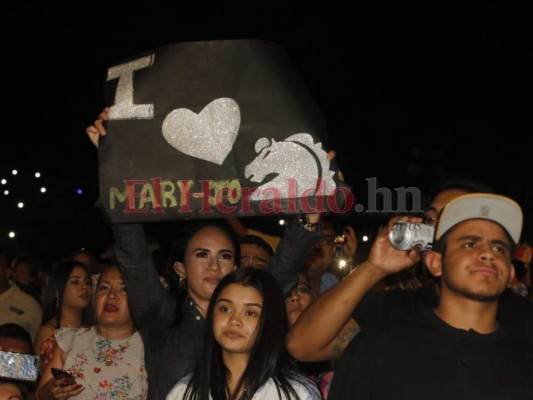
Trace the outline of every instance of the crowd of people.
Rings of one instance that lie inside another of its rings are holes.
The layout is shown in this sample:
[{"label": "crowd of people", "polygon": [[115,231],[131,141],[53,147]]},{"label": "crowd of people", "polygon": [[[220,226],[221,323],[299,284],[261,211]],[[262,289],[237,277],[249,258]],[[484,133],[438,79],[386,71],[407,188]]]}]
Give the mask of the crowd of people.
[{"label": "crowd of people", "polygon": [[[312,214],[290,218],[281,238],[263,237],[261,232],[245,230],[241,221],[218,219],[175,222],[181,226],[166,257],[167,275],[162,276],[141,223],[112,223],[114,241],[111,257],[102,260],[87,252],[76,252],[58,261],[43,281],[30,278],[35,264],[26,259],[9,260],[4,254],[0,258],[0,352],[35,356],[38,380],[11,378],[6,368],[1,368],[0,398],[48,400],[59,399],[102,399],[199,400],[298,399],[302,400],[408,398],[533,399],[533,304],[528,260],[520,260],[516,248],[520,245],[523,217],[520,205],[485,186],[464,180],[450,180],[435,189],[424,215],[394,215],[377,235],[365,259],[357,262],[358,242],[353,226],[336,227],[329,215]],[[389,234],[398,221],[434,226],[432,247],[398,250],[390,241]],[[96,147],[100,136],[105,134],[106,109],[87,131]],[[335,264],[338,234],[343,235],[342,258],[349,260],[347,273],[340,273]]]}]

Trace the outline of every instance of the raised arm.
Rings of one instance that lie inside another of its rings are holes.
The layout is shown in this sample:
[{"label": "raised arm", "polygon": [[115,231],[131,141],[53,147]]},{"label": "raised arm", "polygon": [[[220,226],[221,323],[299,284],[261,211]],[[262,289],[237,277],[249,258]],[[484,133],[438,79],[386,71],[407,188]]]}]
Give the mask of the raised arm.
[{"label": "raised arm", "polygon": [[[318,240],[320,233],[317,225],[313,227],[305,227],[297,218],[293,218],[287,226],[280,242],[269,264],[268,269],[275,277],[286,295],[289,293],[292,287],[297,281],[300,268],[306,255],[313,247],[314,243]],[[317,224],[320,216],[319,214],[310,214],[308,218],[313,224]]]},{"label": "raised arm", "polygon": [[[122,223],[112,225],[115,241],[115,253],[125,275],[127,284],[129,305],[135,322],[140,330],[146,326],[152,327],[171,325],[176,314],[177,301],[175,297],[167,292],[161,282],[148,247],[142,224],[130,224]],[[106,135],[105,123],[108,119],[109,108],[104,108],[95,121],[93,125],[87,127],[86,132],[92,143],[98,148],[99,138]]]},{"label": "raised arm", "polygon": [[113,224],[113,230],[115,238],[115,253],[125,275],[128,293],[128,300],[133,317],[140,331],[144,327],[167,326],[173,323],[176,315],[177,299],[165,289],[161,281],[148,248],[142,224],[121,224]]},{"label": "raised arm", "polygon": [[[337,358],[348,343],[340,337],[344,334],[343,328],[349,323],[354,311],[364,296],[382,279],[389,274],[409,268],[419,261],[420,256],[415,249],[408,252],[394,249],[390,244],[388,237],[389,232],[393,224],[398,221],[422,222],[420,218],[408,217],[395,217],[389,221],[388,225],[379,232],[372,246],[368,259],[333,288],[327,291],[316,300],[304,311],[290,330],[286,341],[287,347],[292,356],[301,361],[317,361],[322,360],[326,357]],[[325,351],[329,345],[337,348],[334,353]],[[335,341],[338,346],[332,345]]]}]

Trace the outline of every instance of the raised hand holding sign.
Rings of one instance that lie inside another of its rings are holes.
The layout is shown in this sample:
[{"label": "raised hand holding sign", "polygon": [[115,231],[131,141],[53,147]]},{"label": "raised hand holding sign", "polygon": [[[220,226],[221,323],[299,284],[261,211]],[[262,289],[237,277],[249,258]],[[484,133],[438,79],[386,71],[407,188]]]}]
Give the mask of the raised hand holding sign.
[{"label": "raised hand holding sign", "polygon": [[340,183],[323,147],[326,131],[322,116],[285,54],[273,43],[254,40],[222,41],[181,43],[163,47],[112,67],[108,71],[106,92],[109,96],[107,135],[100,140],[100,192],[104,206],[113,222],[137,222],[162,220],[256,215],[267,213],[291,214],[306,212],[343,212],[350,206],[351,191]]}]

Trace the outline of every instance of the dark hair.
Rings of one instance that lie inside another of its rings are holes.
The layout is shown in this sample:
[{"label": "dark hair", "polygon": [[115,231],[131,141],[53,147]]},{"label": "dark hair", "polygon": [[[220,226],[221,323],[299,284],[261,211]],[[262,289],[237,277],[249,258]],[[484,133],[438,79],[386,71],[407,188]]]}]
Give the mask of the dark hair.
[{"label": "dark hair", "polygon": [[19,339],[25,341],[28,345],[31,350],[33,348],[31,335],[24,327],[18,324],[14,323],[8,323],[0,325],[0,338],[6,338]]},{"label": "dark hair", "polygon": [[95,290],[101,282],[103,276],[106,271],[112,269],[116,269],[120,272],[122,279],[126,280],[125,279],[125,274],[122,267],[120,265],[117,260],[112,259],[110,259],[103,263],[102,264],[102,269],[98,276],[98,277]]},{"label": "dark hair", "polygon": [[515,270],[515,276],[517,280],[522,281],[524,278],[526,274],[526,264],[522,261],[518,259],[514,258],[513,258],[512,262]]},{"label": "dark hair", "polygon": [[22,397],[22,400],[29,400],[32,398],[30,394],[30,390],[27,383],[25,382],[8,379],[4,378],[0,378],[0,385],[5,384],[11,384],[15,386],[19,391]]},{"label": "dark hair", "polygon": [[494,190],[489,186],[484,183],[465,176],[452,176],[454,177],[449,177],[443,181],[440,181],[436,184],[430,189],[427,204],[430,204],[433,199],[439,194],[444,191],[459,190],[463,191],[467,193],[494,193]]},{"label": "dark hair", "polygon": [[255,245],[265,250],[269,255],[271,257],[273,256],[274,252],[271,246],[262,238],[256,235],[246,235],[239,237],[239,242],[241,245],[244,244]]},{"label": "dark hair", "polygon": [[203,348],[185,392],[184,398],[191,400],[208,400],[210,393],[213,399],[226,399],[228,392],[227,379],[228,371],[223,362],[221,347],[215,339],[213,329],[213,315],[217,300],[223,289],[232,284],[238,284],[256,289],[263,298],[263,302],[256,340],[253,346],[247,366],[239,383],[236,388],[235,393],[239,393],[240,389],[244,389],[240,400],[247,400],[252,399],[255,393],[268,379],[273,378],[281,398],[281,392],[288,398],[300,399],[288,379],[298,380],[303,383],[304,379],[297,371],[286,349],[284,340],[288,329],[288,324],[283,293],[275,278],[267,271],[248,267],[244,267],[225,276],[218,284],[211,298],[207,313],[203,344]]},{"label": "dark hair", "polygon": [[[240,259],[239,241],[236,235],[228,226],[224,221],[213,219],[208,220],[200,220],[188,221],[182,226],[175,239],[170,252],[167,269],[168,273],[167,279],[169,286],[168,290],[176,296],[179,304],[183,303],[187,295],[186,285],[180,284],[179,276],[174,271],[174,265],[176,262],[185,263],[186,250],[190,241],[197,233],[206,228],[213,227],[218,229],[224,233],[230,240],[233,243],[235,264],[237,265]],[[175,326],[180,323],[183,316],[181,307],[177,307],[177,314],[174,323]]]},{"label": "dark hair", "polygon": [[76,250],[75,250],[71,253],[70,254],[68,258],[72,260],[75,260],[75,258],[81,255],[82,256],[86,256],[89,260],[89,265],[87,265],[87,269],[88,268],[90,273],[93,274],[100,273],[101,270],[100,267],[98,260],[96,256],[93,252],[86,249],[78,249]]},{"label": "dark hair", "polygon": [[[44,324],[54,317],[56,320],[57,328],[60,328],[61,309],[63,304],[63,298],[65,289],[70,275],[75,267],[83,268],[90,276],[90,273],[87,266],[80,262],[71,260],[61,262],[55,266],[50,275],[49,280],[45,288],[43,299],[43,310],[42,323]],[[85,326],[90,326],[93,322],[93,318],[92,305],[91,301],[82,313],[82,324]]]}]

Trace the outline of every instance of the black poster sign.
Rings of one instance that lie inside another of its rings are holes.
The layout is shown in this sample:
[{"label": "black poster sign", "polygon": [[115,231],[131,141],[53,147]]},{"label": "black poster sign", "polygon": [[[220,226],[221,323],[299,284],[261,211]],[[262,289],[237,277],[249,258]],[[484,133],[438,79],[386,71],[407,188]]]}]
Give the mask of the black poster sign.
[{"label": "black poster sign", "polygon": [[325,121],[287,55],[275,44],[258,40],[227,40],[172,44],[138,56],[111,67],[107,70],[106,93],[110,102],[107,136],[101,138],[99,154],[101,201],[113,222],[131,222],[269,214],[290,214],[306,212],[343,212],[351,206],[351,193],[345,186],[339,185],[336,174],[331,168],[321,141],[326,137]]}]

